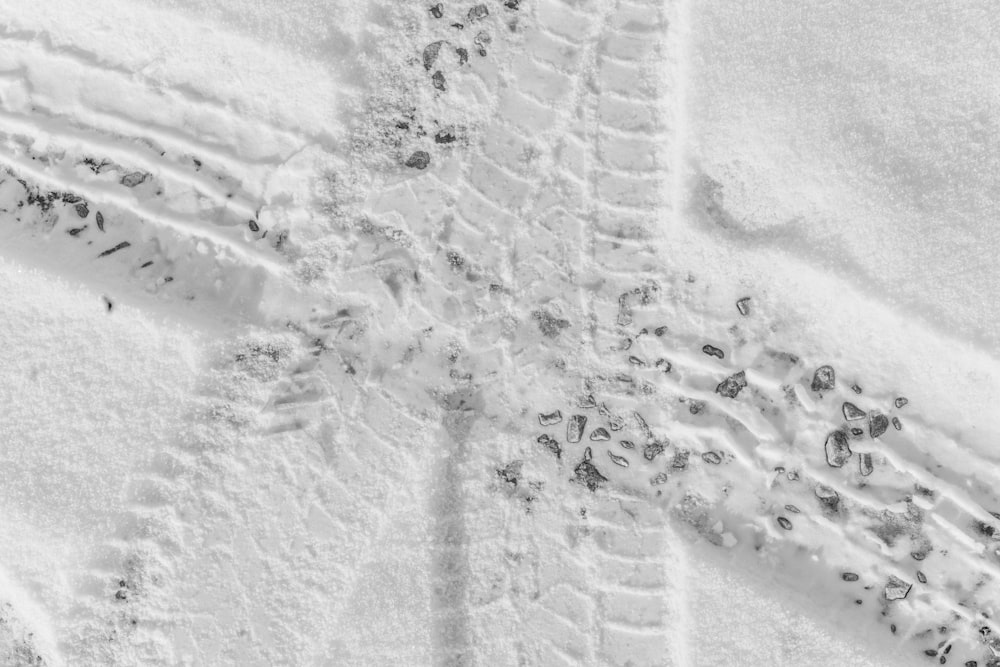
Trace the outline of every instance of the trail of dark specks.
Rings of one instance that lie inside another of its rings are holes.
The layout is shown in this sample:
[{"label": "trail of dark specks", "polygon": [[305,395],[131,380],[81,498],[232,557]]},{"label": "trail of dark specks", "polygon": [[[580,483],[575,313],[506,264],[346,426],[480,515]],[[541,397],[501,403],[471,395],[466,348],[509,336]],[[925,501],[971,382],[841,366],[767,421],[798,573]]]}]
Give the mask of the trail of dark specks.
[{"label": "trail of dark specks", "polygon": [[432,609],[434,646],[437,653],[433,664],[456,667],[473,663],[472,642],[468,613],[469,581],[471,576],[467,550],[469,541],[465,515],[466,505],[462,487],[463,469],[467,458],[468,437],[474,423],[483,411],[483,400],[479,392],[459,388],[447,396],[444,401],[446,412],[443,422],[444,431],[442,443],[450,449],[450,455],[444,458],[437,476],[437,484],[432,494],[432,515],[434,519],[432,557]]}]

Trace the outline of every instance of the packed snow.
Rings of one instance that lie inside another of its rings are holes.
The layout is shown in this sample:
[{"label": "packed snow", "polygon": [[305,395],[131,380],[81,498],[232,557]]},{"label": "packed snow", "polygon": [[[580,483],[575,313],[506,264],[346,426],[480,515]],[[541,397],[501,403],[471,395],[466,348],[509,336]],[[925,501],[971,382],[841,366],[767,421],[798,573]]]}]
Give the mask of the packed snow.
[{"label": "packed snow", "polygon": [[773,3],[674,0],[246,1],[0,0],[0,379],[0,665],[829,665],[1000,664],[1000,453],[1000,332],[990,304],[998,290],[996,76],[1000,20],[987,2]]}]

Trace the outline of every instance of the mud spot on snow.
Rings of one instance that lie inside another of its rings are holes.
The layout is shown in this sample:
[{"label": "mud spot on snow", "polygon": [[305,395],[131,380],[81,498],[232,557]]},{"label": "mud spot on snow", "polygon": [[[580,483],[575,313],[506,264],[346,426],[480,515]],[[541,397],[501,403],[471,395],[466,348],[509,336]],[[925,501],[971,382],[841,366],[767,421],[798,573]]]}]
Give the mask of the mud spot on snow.
[{"label": "mud spot on snow", "polygon": [[408,159],[404,163],[406,167],[421,170],[426,169],[430,163],[430,155],[425,151],[419,150],[412,153]]},{"label": "mud spot on snow", "polygon": [[811,389],[816,392],[833,390],[835,386],[835,371],[833,367],[829,365],[824,365],[815,370],[811,385]]},{"label": "mud spot on snow", "polygon": [[748,384],[746,380],[744,371],[741,371],[723,380],[716,388],[716,392],[723,396],[733,399],[737,397],[741,390],[745,388]]},{"label": "mud spot on snow", "polygon": [[537,437],[537,442],[545,447],[559,459],[561,459],[562,450],[559,442],[546,434],[543,434]]},{"label": "mud spot on snow", "polygon": [[120,183],[125,186],[131,188],[136,187],[146,181],[150,174],[144,172],[134,171],[126,174],[120,179]]},{"label": "mud spot on snow", "polygon": [[498,468],[496,471],[497,476],[504,482],[510,486],[517,487],[522,473],[523,461],[515,459],[502,468]]},{"label": "mud spot on snow", "polygon": [[570,326],[570,322],[566,319],[560,318],[545,310],[538,309],[532,313],[532,317],[536,322],[542,334],[549,338],[557,338],[562,331]]},{"label": "mud spot on snow", "polygon": [[577,483],[583,485],[593,493],[608,481],[592,463],[588,460],[584,460],[577,465],[574,470],[575,477],[571,480]]}]

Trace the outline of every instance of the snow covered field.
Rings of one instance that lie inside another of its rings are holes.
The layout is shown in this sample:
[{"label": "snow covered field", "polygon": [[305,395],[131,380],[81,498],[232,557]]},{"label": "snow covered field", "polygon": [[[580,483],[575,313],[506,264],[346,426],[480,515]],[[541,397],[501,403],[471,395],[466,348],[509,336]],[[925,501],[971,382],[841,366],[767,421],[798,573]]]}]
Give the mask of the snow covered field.
[{"label": "snow covered field", "polygon": [[0,665],[1000,665],[1000,383],[997,250],[1000,20],[987,2],[751,2],[723,0],[217,1],[0,1],[0,398]]}]

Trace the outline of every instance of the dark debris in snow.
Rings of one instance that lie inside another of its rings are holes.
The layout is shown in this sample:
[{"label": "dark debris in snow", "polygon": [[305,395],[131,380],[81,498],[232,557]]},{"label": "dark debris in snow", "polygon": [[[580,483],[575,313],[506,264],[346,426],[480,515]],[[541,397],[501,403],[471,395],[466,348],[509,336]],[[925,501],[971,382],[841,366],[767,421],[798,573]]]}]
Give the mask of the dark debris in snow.
[{"label": "dark debris in snow", "polygon": [[884,434],[888,428],[889,424],[889,419],[884,415],[880,413],[871,413],[869,421],[869,430],[871,439],[877,438]]},{"label": "dark debris in snow", "polygon": [[549,451],[555,455],[557,459],[561,459],[562,450],[559,442],[546,434],[543,434],[537,437],[537,442],[546,447]]},{"label": "dark debris in snow", "polygon": [[571,443],[578,443],[581,439],[587,423],[587,417],[583,415],[572,415],[567,424],[567,441]]},{"label": "dark debris in snow", "polygon": [[523,465],[523,461],[519,460],[513,460],[505,466],[496,470],[498,477],[506,483],[512,486],[517,487],[520,479]]},{"label": "dark debris in snow", "polygon": [[560,410],[556,410],[550,413],[539,413],[538,417],[541,426],[549,426],[557,424],[562,421],[562,414]]},{"label": "dark debris in snow", "polygon": [[716,392],[723,396],[733,399],[737,397],[741,390],[747,386],[747,382],[745,376],[745,371],[740,371],[723,380],[716,388]]},{"label": "dark debris in snow", "polygon": [[413,168],[420,170],[426,169],[430,163],[430,155],[425,151],[419,150],[412,153],[408,159],[404,163],[406,167]]},{"label": "dark debris in snow", "polygon": [[828,365],[824,365],[816,369],[811,385],[811,389],[816,392],[833,390],[835,386],[835,371],[833,367]]},{"label": "dark debris in snow", "polygon": [[850,448],[846,434],[840,430],[829,433],[826,439],[825,446],[825,451],[827,463],[832,467],[842,467],[850,458],[853,452]]},{"label": "dark debris in snow", "polygon": [[724,359],[725,353],[719,348],[709,344],[707,344],[702,347],[702,352],[707,355],[715,357],[719,359]]},{"label": "dark debris in snow", "polygon": [[572,481],[586,486],[589,491],[594,492],[608,481],[592,463],[588,460],[583,460],[574,469],[575,476]]},{"label": "dark debris in snow", "polygon": [[865,412],[859,408],[854,404],[850,402],[844,402],[842,408],[843,415],[846,420],[851,421],[863,419],[867,416]]},{"label": "dark debris in snow", "polygon": [[643,456],[648,461],[653,461],[654,459],[665,451],[665,444],[657,441],[645,444],[643,450]]}]

